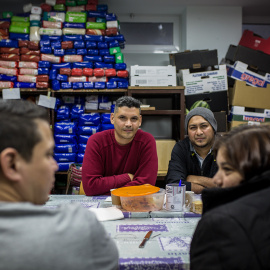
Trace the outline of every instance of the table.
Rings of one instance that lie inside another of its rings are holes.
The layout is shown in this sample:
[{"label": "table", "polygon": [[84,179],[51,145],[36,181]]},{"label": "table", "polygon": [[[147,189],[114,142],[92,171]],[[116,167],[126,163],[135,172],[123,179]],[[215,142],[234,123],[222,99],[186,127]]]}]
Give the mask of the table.
[{"label": "table", "polygon": [[[106,230],[115,241],[119,251],[119,269],[169,269],[189,269],[189,249],[192,235],[201,216],[192,213],[174,212],[170,212],[164,211],[141,213],[134,213],[124,212],[125,219],[102,222]],[[109,196],[95,196],[91,197],[80,195],[51,195],[49,200],[44,207],[53,209],[57,207],[61,204],[78,203],[83,207],[88,208],[110,207],[111,203],[104,200]],[[145,235],[150,230],[154,231],[143,249],[138,247]]]}]

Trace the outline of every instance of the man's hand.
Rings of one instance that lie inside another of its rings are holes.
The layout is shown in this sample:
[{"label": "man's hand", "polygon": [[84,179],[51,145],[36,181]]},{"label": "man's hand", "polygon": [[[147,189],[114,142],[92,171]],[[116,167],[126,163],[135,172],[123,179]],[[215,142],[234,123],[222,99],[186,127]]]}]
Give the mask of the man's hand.
[{"label": "man's hand", "polygon": [[217,186],[214,183],[212,178],[205,177],[203,176],[189,175],[186,180],[187,181],[192,183],[191,186],[191,190],[195,192],[197,194],[201,193],[204,188],[212,188]]},{"label": "man's hand", "polygon": [[130,176],[131,181],[133,181],[134,175],[133,174],[129,174],[128,172],[129,178]]}]

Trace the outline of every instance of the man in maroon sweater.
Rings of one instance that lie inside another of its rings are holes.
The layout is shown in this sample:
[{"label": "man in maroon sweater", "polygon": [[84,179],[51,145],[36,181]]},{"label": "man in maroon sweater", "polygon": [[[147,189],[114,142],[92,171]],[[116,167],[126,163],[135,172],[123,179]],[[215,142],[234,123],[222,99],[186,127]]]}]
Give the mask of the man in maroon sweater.
[{"label": "man in maroon sweater", "polygon": [[120,188],[121,187],[148,184],[155,185],[157,176],[158,162],[155,139],[152,135],[139,129],[142,122],[140,107],[140,101],[128,96],[120,97],[116,102],[115,111],[111,115],[111,122],[114,126],[114,129],[103,131],[95,134],[90,137],[87,144],[82,167],[82,177],[83,187],[86,195],[91,196],[95,195],[110,194],[110,189]]}]

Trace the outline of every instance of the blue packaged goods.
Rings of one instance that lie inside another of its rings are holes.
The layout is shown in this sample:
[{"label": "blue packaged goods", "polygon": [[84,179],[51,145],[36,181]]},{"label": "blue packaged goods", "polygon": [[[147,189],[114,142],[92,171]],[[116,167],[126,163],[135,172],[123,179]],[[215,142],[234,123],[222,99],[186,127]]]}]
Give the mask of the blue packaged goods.
[{"label": "blue packaged goods", "polygon": [[63,171],[68,171],[70,166],[73,162],[67,162],[61,163],[63,162],[58,162],[58,171],[63,172],[61,171],[65,172]]},{"label": "blue packaged goods", "polygon": [[17,80],[17,76],[11,76],[3,74],[0,74],[0,81],[7,81],[16,82]]},{"label": "blue packaged goods", "polygon": [[77,53],[76,49],[66,49],[65,51],[65,55],[76,55]]},{"label": "blue packaged goods", "polygon": [[120,82],[128,82],[128,78],[114,77],[112,77],[108,79],[110,80],[108,81],[113,82],[111,81]]},{"label": "blue packaged goods", "polygon": [[84,112],[84,106],[80,104],[77,104],[73,106],[71,110],[71,119],[79,119],[80,117]]},{"label": "blue packaged goods", "polygon": [[119,47],[119,42],[117,40],[113,40],[115,41],[109,42],[109,46],[110,48],[115,47]]},{"label": "blue packaged goods", "polygon": [[88,51],[87,53],[87,49],[83,48],[81,49],[77,49],[77,53],[75,54],[80,55],[87,55]]},{"label": "blue packaged goods", "polygon": [[54,155],[54,159],[55,159],[57,163],[70,162],[75,162],[76,158],[76,153],[55,153]]},{"label": "blue packaged goods", "polygon": [[58,134],[54,136],[55,143],[57,144],[72,143],[76,143],[77,141],[77,136],[73,134],[67,135],[69,134]]},{"label": "blue packaged goods", "polygon": [[86,41],[85,44],[87,49],[93,49],[97,48],[97,42],[93,41]]},{"label": "blue packaged goods", "polygon": [[88,138],[89,140],[90,135],[79,135],[78,138],[78,144],[82,143],[83,144],[87,144]]},{"label": "blue packaged goods", "polygon": [[85,42],[83,41],[74,41],[74,45],[73,45],[75,49],[85,48]]},{"label": "blue packaged goods", "polygon": [[51,85],[53,90],[56,91],[60,90],[61,89],[60,82],[57,80],[55,79],[51,81]]},{"label": "blue packaged goods", "polygon": [[77,126],[76,123],[72,122],[57,122],[56,124],[55,122],[54,129],[54,133],[57,134],[75,134],[77,130]]},{"label": "blue packaged goods", "polygon": [[106,87],[106,82],[95,82],[94,88],[97,89],[105,89]]},{"label": "blue packaged goods", "polygon": [[97,62],[94,63],[94,68],[101,68],[108,69],[113,68],[113,64],[111,63]]},{"label": "blue packaged goods", "polygon": [[124,88],[124,89],[128,88],[129,84],[127,81],[125,82],[118,82],[117,84],[117,88]]},{"label": "blue packaged goods", "polygon": [[44,54],[52,54],[52,48],[50,47],[44,46],[40,48],[40,52]]},{"label": "blue packaged goods", "polygon": [[51,80],[55,80],[57,76],[58,72],[56,69],[51,69],[49,73],[49,79]]},{"label": "blue packaged goods", "polygon": [[60,56],[60,57],[65,55],[65,50],[63,49],[54,49],[54,55],[56,56]]},{"label": "blue packaged goods", "polygon": [[70,115],[70,108],[68,106],[62,105],[64,106],[60,106],[56,111],[56,116],[57,120],[60,120],[69,119]]},{"label": "blue packaged goods", "polygon": [[106,18],[96,18],[96,20],[95,18],[96,22],[101,23],[106,23]]},{"label": "blue packaged goods", "polygon": [[72,89],[73,88],[73,84],[70,82],[61,82],[61,89]]},{"label": "blue packaged goods", "polygon": [[13,40],[29,40],[29,34],[17,33],[11,33],[10,31],[9,36],[9,38]]},{"label": "blue packaged goods", "polygon": [[95,49],[88,49],[87,51],[89,55],[99,55],[99,50]]},{"label": "blue packaged goods", "polygon": [[51,67],[51,63],[48,61],[39,61],[38,63],[38,67],[43,68],[50,68]]},{"label": "blue packaged goods", "polygon": [[113,21],[117,20],[117,16],[113,13],[107,13],[105,19],[106,17],[106,21]]},{"label": "blue packaged goods", "polygon": [[93,41],[100,42],[104,41],[104,37],[101,35],[84,35],[84,37],[83,37],[85,41]]},{"label": "blue packaged goods", "polygon": [[78,153],[76,158],[76,162],[79,163],[83,163],[84,153]]},{"label": "blue packaged goods", "polygon": [[[103,56],[107,55],[108,57],[110,54],[110,53],[109,49],[101,49],[99,52],[100,55]],[[115,62],[115,59],[114,60]]]},{"label": "blue packaged goods", "polygon": [[117,87],[117,82],[106,82],[106,88],[109,89],[116,89]]},{"label": "blue packaged goods", "polygon": [[59,40],[55,41],[52,41],[51,43],[51,47],[54,49],[61,49],[62,48],[61,43],[61,41]]},{"label": "blue packaged goods", "polygon": [[56,80],[63,81],[63,82],[67,82],[68,80],[68,75],[66,75],[58,74],[56,78]]},{"label": "blue packaged goods", "polygon": [[[115,61],[115,56],[114,55],[110,55],[108,54],[103,56],[103,61],[106,63],[114,63]],[[108,51],[109,53],[109,50]]]},{"label": "blue packaged goods", "polygon": [[83,35],[63,35],[62,38],[63,36],[63,41],[82,41],[83,39]]},{"label": "blue packaged goods", "polygon": [[22,82],[14,82],[14,88],[36,88],[36,83]]},{"label": "blue packaged goods", "polygon": [[71,68],[71,66],[72,68],[71,63],[67,62],[68,63],[62,63],[56,64],[58,63],[52,64],[52,69],[56,69],[57,70],[61,68]]},{"label": "blue packaged goods", "polygon": [[108,9],[108,6],[105,4],[100,4],[96,6],[98,12],[99,11],[105,11],[105,13]]},{"label": "blue packaged goods", "polygon": [[18,48],[18,40],[5,39],[1,39],[3,40],[0,40],[0,47],[16,48]]},{"label": "blue packaged goods", "polygon": [[105,42],[99,42],[97,43],[98,49],[108,49],[108,44]]},{"label": "blue packaged goods", "polygon": [[110,102],[110,100],[109,96],[105,95],[98,95],[98,103],[103,103]]},{"label": "blue packaged goods", "polygon": [[104,124],[111,124],[110,118],[111,114],[109,113],[105,113],[101,114],[101,123]]},{"label": "blue packaged goods", "polygon": [[63,24],[63,28],[79,28],[83,29],[87,26],[86,25],[85,23],[78,23],[64,22]]},{"label": "blue packaged goods", "polygon": [[51,41],[49,40],[41,40],[40,42],[40,46],[43,47],[44,46],[48,47],[51,46]]},{"label": "blue packaged goods", "polygon": [[56,102],[55,107],[56,108],[60,107],[62,104],[62,100],[58,98],[56,98]]},{"label": "blue packaged goods", "polygon": [[49,73],[49,68],[38,68],[38,75],[48,75]]},{"label": "blue packaged goods", "polygon": [[90,17],[94,18],[98,18],[98,17],[102,18],[106,18],[106,12],[94,11],[88,11],[87,16],[87,17],[92,18]]},{"label": "blue packaged goods", "polygon": [[57,153],[76,153],[78,149],[78,148],[77,144],[55,144],[54,152]]},{"label": "blue packaged goods", "polygon": [[114,129],[114,125],[112,124],[101,124],[100,131],[109,130],[110,129]]},{"label": "blue packaged goods", "polygon": [[83,61],[89,61],[98,62],[102,62],[102,56],[96,56],[87,55],[83,56]]},{"label": "blue packaged goods", "polygon": [[84,87],[83,82],[73,82],[73,89],[76,90],[80,89],[84,89]]},{"label": "blue packaged goods", "polygon": [[115,104],[112,104],[111,107],[111,113],[114,113],[115,108]]},{"label": "blue packaged goods", "polygon": [[72,68],[93,68],[93,63],[89,62],[73,62],[72,64]]},{"label": "blue packaged goods", "polygon": [[125,40],[123,35],[118,35],[116,36],[111,36],[113,37],[105,36],[104,38],[105,42],[111,42],[115,40],[119,41],[120,42],[124,42]]},{"label": "blue packaged goods", "polygon": [[53,41],[60,40],[61,41],[62,40],[62,36],[57,36],[49,35],[51,36],[47,35],[42,35],[40,36],[41,40],[48,40]]},{"label": "blue packaged goods", "polygon": [[78,147],[78,153],[85,153],[86,145],[87,144],[79,144]]},{"label": "blue packaged goods", "polygon": [[118,70],[126,70],[127,66],[126,67],[126,63],[116,63],[114,66],[115,69]]},{"label": "blue packaged goods", "polygon": [[77,134],[80,135],[92,135],[100,131],[100,126],[79,126],[78,129]]},{"label": "blue packaged goods", "polygon": [[100,123],[100,120],[101,118],[99,113],[91,113],[89,114],[81,114],[79,118],[79,125],[84,126],[89,126],[87,125],[96,126]]},{"label": "blue packaged goods", "polygon": [[84,89],[93,89],[94,87],[94,83],[92,82],[85,82],[83,83]]}]

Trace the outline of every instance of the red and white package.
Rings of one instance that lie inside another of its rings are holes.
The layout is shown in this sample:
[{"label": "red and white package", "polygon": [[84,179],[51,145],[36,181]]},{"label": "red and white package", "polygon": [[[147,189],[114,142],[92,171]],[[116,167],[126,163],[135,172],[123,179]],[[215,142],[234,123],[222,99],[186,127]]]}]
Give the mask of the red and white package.
[{"label": "red and white package", "polygon": [[40,53],[40,50],[30,50],[29,48],[23,47],[21,48],[20,49],[20,54],[34,55],[38,55],[39,57]]},{"label": "red and white package", "polygon": [[20,56],[20,61],[33,62],[39,62],[40,60],[40,56],[32,55],[28,55],[24,54]]},{"label": "red and white package", "polygon": [[66,55],[62,57],[64,63],[65,62],[82,62],[83,60],[83,56],[81,55]]},{"label": "red and white package", "polygon": [[86,76],[93,76],[93,69],[91,68],[83,68],[83,75]]},{"label": "red and white package", "polygon": [[73,41],[62,41],[61,44],[61,48],[64,49],[72,49],[73,47]]},{"label": "red and white package", "polygon": [[17,67],[17,63],[19,62],[13,61],[0,61],[0,67],[12,68],[16,68]]},{"label": "red and white package", "polygon": [[0,74],[2,74],[16,76],[18,75],[18,69],[16,68],[6,68],[0,67]]},{"label": "red and white package", "polygon": [[28,47],[28,45],[29,41],[27,40],[18,40],[18,45],[20,48],[23,47]]},{"label": "red and white package", "polygon": [[71,74],[71,69],[69,68],[61,68],[60,67],[59,72],[61,75],[66,75],[70,76]]},{"label": "red and white package", "polygon": [[18,75],[17,78],[18,81],[21,82],[25,82],[36,83],[36,78],[37,80],[36,76],[28,75]]},{"label": "red and white package", "polygon": [[47,89],[49,87],[49,83],[47,82],[36,82],[36,88],[39,89]]},{"label": "red and white package", "polygon": [[55,56],[51,54],[41,54],[41,60],[44,61],[48,61],[52,63],[61,63],[61,57]]},{"label": "red and white package", "polygon": [[116,70],[112,68],[110,69],[106,69],[105,72],[105,76],[108,77],[112,77],[116,76]]},{"label": "red and white package", "polygon": [[24,68],[20,68],[19,70],[19,74],[22,75],[38,75],[38,69]]},{"label": "red and white package", "polygon": [[89,11],[96,11],[97,9],[97,5],[91,4],[87,4],[86,6],[86,10]]},{"label": "red and white package", "polygon": [[93,71],[94,76],[99,77],[101,77],[105,76],[105,72],[103,68],[95,68]]},{"label": "red and white package", "polygon": [[44,21],[43,19],[42,26],[44,28],[48,28],[57,29],[61,29],[62,27],[62,22],[58,22]]},{"label": "red and white package", "polygon": [[118,72],[117,70],[117,75],[118,77],[127,78],[129,76],[129,72],[126,70],[119,70]]},{"label": "red and white package", "polygon": [[86,35],[103,35],[104,36],[106,32],[104,31],[106,30],[98,29],[86,29]]},{"label": "red and white package", "polygon": [[9,36],[1,36],[0,34],[0,40],[9,39]]},{"label": "red and white package", "polygon": [[67,6],[67,11],[76,12],[81,12],[86,10],[85,7],[85,5],[82,5],[78,6]]},{"label": "red and white package", "polygon": [[0,49],[0,53],[15,54],[19,54],[20,52],[19,48],[13,48],[1,47]]},{"label": "red and white package", "polygon": [[38,63],[36,62],[29,62],[19,61],[18,63],[18,67],[21,68],[31,68],[35,69],[38,68]]},{"label": "red and white package", "polygon": [[86,76],[74,77],[72,76],[68,78],[68,81],[71,82],[87,82],[87,77]]},{"label": "red and white package", "polygon": [[115,36],[119,34],[118,31],[118,29],[116,28],[107,28],[105,31],[106,36]]},{"label": "red and white package", "polygon": [[96,22],[96,18],[94,17],[88,17],[87,20],[87,22]]},{"label": "red and white package", "polygon": [[71,71],[71,76],[82,76],[83,74],[83,70],[80,68],[73,68]]},{"label": "red and white package", "polygon": [[56,4],[66,4],[66,0],[56,0]]},{"label": "red and white package", "polygon": [[49,80],[49,76],[47,75],[37,75],[37,82],[48,82]]},{"label": "red and white package", "polygon": [[0,21],[0,29],[9,29],[10,25],[10,22],[8,21]]},{"label": "red and white package", "polygon": [[20,60],[20,56],[16,54],[0,54],[0,60],[9,61],[18,61]]},{"label": "red and white package", "polygon": [[13,82],[4,81],[0,81],[0,88],[13,88],[14,84]]},{"label": "red and white package", "polygon": [[28,44],[28,48],[31,50],[35,50],[33,51],[38,50],[39,50],[39,41],[29,41]]},{"label": "red and white package", "polygon": [[91,82],[107,82],[108,81],[107,77],[103,76],[105,77],[100,77],[90,76],[89,78],[88,76],[88,81]]},{"label": "red and white package", "polygon": [[3,36],[8,36],[9,34],[9,30],[7,29],[1,29],[0,27],[0,35]]},{"label": "red and white package", "polygon": [[88,0],[87,4],[99,5],[98,4],[98,0]]}]

